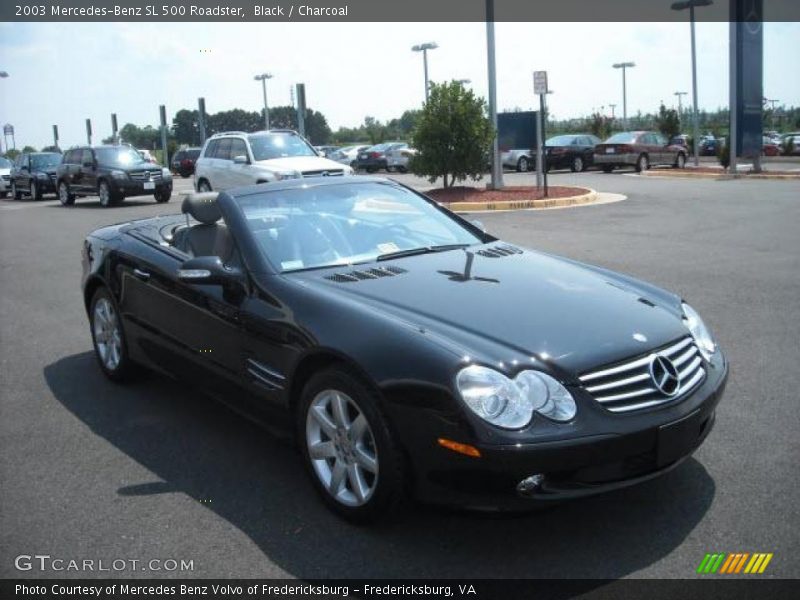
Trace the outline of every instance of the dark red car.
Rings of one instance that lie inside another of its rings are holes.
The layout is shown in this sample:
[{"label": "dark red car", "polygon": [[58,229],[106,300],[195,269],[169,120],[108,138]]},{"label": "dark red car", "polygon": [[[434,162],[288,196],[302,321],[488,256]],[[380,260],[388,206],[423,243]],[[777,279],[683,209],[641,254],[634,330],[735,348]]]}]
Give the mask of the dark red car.
[{"label": "dark red car", "polygon": [[604,142],[594,147],[594,164],[607,173],[618,167],[633,166],[638,173],[656,165],[666,165],[682,169],[686,164],[687,150],[684,146],[670,143],[660,132],[636,131],[634,132],[621,132],[613,135]]},{"label": "dark red car", "polygon": [[195,163],[200,154],[201,148],[186,148],[177,151],[173,157],[171,163],[171,168],[174,173],[181,175],[181,177],[186,178],[190,177],[195,172]]}]

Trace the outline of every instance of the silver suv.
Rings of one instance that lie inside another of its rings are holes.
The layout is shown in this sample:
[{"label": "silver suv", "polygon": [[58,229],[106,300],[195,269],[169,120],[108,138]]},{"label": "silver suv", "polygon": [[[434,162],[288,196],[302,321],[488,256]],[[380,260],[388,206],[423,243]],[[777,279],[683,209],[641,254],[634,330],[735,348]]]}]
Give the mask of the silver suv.
[{"label": "silver suv", "polygon": [[196,164],[194,176],[194,186],[197,191],[218,191],[236,187],[304,177],[353,175],[353,168],[319,156],[307,140],[293,130],[270,130],[255,133],[237,132],[224,132],[213,135],[205,143]]}]

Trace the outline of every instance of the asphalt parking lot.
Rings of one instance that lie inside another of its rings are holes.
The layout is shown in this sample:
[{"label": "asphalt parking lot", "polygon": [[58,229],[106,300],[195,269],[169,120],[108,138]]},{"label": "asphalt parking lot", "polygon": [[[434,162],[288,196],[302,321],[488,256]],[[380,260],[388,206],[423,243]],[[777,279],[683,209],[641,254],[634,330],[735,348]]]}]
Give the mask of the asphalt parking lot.
[{"label": "asphalt parking lot", "polygon": [[[576,184],[629,196],[623,202],[570,209],[481,214],[488,231],[512,242],[633,274],[684,295],[703,315],[732,363],[731,377],[712,434],[694,457],[667,475],[643,485],[524,516],[500,517],[415,507],[400,525],[374,530],[353,527],[332,516],[317,499],[294,451],[248,422],[179,383],[152,375],[123,388],[106,381],[95,363],[79,286],[81,241],[86,232],[102,225],[179,210],[177,194],[166,207],[148,198],[127,200],[120,208],[102,209],[93,197],[65,209],[56,201],[0,200],[0,359],[2,378],[0,418],[0,577],[90,576],[94,573],[16,571],[13,558],[21,554],[46,554],[67,559],[192,559],[193,572],[121,571],[120,576],[267,577],[562,577],[566,578],[691,577],[706,552],[773,552],[768,575],[795,578],[800,568],[800,485],[798,477],[800,415],[796,391],[800,385],[800,235],[800,184],[796,181],[720,181],[644,178],[632,174],[551,174],[550,183]],[[535,174],[506,174],[507,184],[533,182]],[[426,184],[407,175],[399,179],[424,188]],[[176,190],[188,189],[190,180],[177,180]]]}]

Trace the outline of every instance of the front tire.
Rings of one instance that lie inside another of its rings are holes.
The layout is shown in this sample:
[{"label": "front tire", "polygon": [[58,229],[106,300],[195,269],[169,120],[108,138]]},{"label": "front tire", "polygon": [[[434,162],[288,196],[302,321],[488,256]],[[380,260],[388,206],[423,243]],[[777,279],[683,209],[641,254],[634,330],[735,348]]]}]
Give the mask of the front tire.
[{"label": "front tire", "polygon": [[197,191],[201,193],[210,192],[212,191],[210,184],[205,180],[204,179],[199,181],[197,187]]},{"label": "front tire", "polygon": [[35,181],[31,181],[30,186],[30,195],[32,200],[42,200],[42,195],[41,191]]},{"label": "front tire", "polygon": [[602,167],[603,172],[607,174],[611,173],[614,170],[614,166],[611,165],[607,165]]},{"label": "front tire", "polygon": [[120,382],[128,378],[133,372],[135,367],[128,355],[126,340],[116,303],[106,287],[100,287],[94,294],[90,307],[90,326],[95,354],[102,371],[111,381]]},{"label": "front tire", "polygon": [[156,189],[154,196],[156,203],[165,203],[169,201],[171,197],[171,189],[166,189],[162,190]]},{"label": "front tire", "polygon": [[12,197],[16,200],[21,200],[22,198],[22,192],[20,192],[16,185],[16,182],[12,181],[11,186],[11,193]]},{"label": "front tire", "polygon": [[297,430],[304,462],[315,487],[327,506],[345,519],[357,523],[373,523],[387,519],[395,514],[405,496],[405,470],[403,456],[395,441],[385,417],[380,409],[380,397],[371,385],[342,368],[331,368],[315,374],[304,387],[297,416]]},{"label": "front tire", "polygon": [[75,195],[70,192],[68,184],[63,181],[59,183],[58,190],[58,196],[60,201],[63,206],[69,206],[74,204],[75,199]]},{"label": "front tire", "polygon": [[523,156],[518,160],[516,168],[517,172],[526,172],[530,169],[528,158]]},{"label": "front tire", "polygon": [[576,155],[573,159],[571,166],[571,172],[583,172],[586,168],[582,157]]},{"label": "front tire", "polygon": [[686,156],[682,153],[679,152],[676,158],[676,161],[672,168],[682,169],[685,168],[686,160]]},{"label": "front tire", "polygon": [[111,189],[107,181],[101,180],[98,185],[98,195],[101,206],[107,208],[118,203],[120,199],[119,195],[114,193]]},{"label": "front tire", "polygon": [[645,171],[649,169],[649,162],[648,158],[645,154],[641,154],[638,158],[635,165],[635,170],[640,173]]}]

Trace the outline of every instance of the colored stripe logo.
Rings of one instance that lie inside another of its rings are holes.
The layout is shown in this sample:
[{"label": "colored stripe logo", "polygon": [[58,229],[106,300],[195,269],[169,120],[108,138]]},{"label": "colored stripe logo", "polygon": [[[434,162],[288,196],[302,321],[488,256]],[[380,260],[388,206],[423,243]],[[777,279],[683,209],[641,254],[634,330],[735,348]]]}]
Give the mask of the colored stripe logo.
[{"label": "colored stripe logo", "polygon": [[748,553],[707,553],[702,560],[697,569],[697,574],[760,574],[764,573],[773,556],[773,553]]}]

